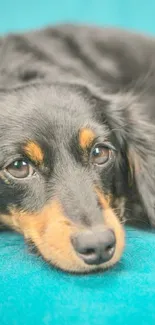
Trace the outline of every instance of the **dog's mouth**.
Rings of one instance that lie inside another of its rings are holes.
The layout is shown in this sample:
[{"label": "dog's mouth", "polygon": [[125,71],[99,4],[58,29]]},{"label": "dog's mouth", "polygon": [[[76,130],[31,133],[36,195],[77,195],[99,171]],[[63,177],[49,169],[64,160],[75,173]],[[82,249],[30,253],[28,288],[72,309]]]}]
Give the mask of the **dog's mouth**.
[{"label": "dog's mouth", "polygon": [[[89,230],[85,229],[79,229],[68,221],[66,223],[66,218],[61,216],[55,223],[48,224],[45,230],[41,234],[27,233],[27,236],[32,238],[35,245],[45,260],[51,264],[65,271],[73,273],[87,273],[106,269],[111,267],[121,259],[124,246],[124,231],[113,211],[109,207],[104,213],[104,224],[94,229]],[[56,201],[53,208],[58,209]]]},{"label": "dog's mouth", "polygon": [[9,219],[9,225],[13,228],[23,233],[26,239],[32,242],[43,257],[47,261],[51,264],[65,271],[75,273],[87,273],[106,269],[112,266],[120,260],[124,247],[125,239],[124,230],[118,218],[105,200],[104,196],[98,190],[97,192],[98,197],[103,209],[103,224],[91,229],[87,229],[83,227],[78,226],[64,216],[61,207],[60,203],[56,200],[53,201],[40,212],[31,214],[30,213],[12,210],[11,212],[12,218],[1,217],[6,225]]}]

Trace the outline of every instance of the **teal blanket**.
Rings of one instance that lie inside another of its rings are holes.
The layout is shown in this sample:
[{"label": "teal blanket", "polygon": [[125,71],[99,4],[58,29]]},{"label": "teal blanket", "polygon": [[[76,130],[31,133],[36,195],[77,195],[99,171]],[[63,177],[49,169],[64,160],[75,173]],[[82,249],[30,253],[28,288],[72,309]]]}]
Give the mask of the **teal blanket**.
[{"label": "teal blanket", "polygon": [[128,325],[136,323],[140,325],[155,325],[155,234],[131,229],[127,229],[127,244],[125,253],[121,261],[116,267],[105,273],[81,276],[75,276],[66,274],[56,270],[49,266],[38,257],[29,252],[21,236],[19,234],[3,232],[0,237],[0,324],[3,325],[106,325]]}]

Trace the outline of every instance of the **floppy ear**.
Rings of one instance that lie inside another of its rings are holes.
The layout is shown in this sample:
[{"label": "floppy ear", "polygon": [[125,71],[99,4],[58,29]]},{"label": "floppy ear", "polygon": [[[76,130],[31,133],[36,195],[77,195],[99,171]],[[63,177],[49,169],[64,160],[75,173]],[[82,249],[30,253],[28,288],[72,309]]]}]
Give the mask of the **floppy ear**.
[{"label": "floppy ear", "polygon": [[134,183],[136,188],[139,195],[138,195],[144,210],[144,215],[147,215],[151,225],[155,228],[155,178],[154,176],[155,162],[154,158],[149,155],[148,156],[147,149],[145,154],[145,143],[143,148],[144,154],[144,156],[141,156],[141,152],[139,152],[133,148],[129,150],[128,154],[129,162],[130,173],[132,178],[133,183]]},{"label": "floppy ear", "polygon": [[[144,214],[147,214],[147,216],[152,226],[155,227],[155,172],[154,174],[155,166],[155,154],[153,146],[152,145],[152,149],[148,150],[148,148],[146,148],[146,144],[144,141],[143,146],[143,151],[139,150],[138,146],[134,146],[134,142],[132,146],[132,147],[129,148],[128,155],[129,161],[130,171],[138,193],[139,195],[140,200],[144,209]],[[150,148],[151,146],[151,140],[150,142]]]},{"label": "floppy ear", "polygon": [[147,106],[141,105],[139,98],[134,97],[132,100],[128,100],[128,104],[123,99],[123,105],[121,100],[119,107],[118,108],[118,97],[116,100],[117,104],[111,105],[110,110],[106,109],[106,114],[108,114],[108,120],[111,126],[112,132],[114,132],[116,138],[122,150],[125,150],[129,168],[131,179],[134,184],[133,190],[135,188],[143,208],[144,214],[149,220],[151,225],[155,228],[155,127],[149,119],[148,115],[145,112]]},{"label": "floppy ear", "polygon": [[109,126],[117,142],[120,149],[127,157],[130,174],[140,201],[144,210],[144,214],[149,220],[151,225],[155,228],[155,127],[151,121],[149,115],[146,114],[149,107],[149,101],[144,100],[139,96],[132,93],[104,94],[97,90],[93,90],[96,101],[95,115],[100,123],[108,123]]}]

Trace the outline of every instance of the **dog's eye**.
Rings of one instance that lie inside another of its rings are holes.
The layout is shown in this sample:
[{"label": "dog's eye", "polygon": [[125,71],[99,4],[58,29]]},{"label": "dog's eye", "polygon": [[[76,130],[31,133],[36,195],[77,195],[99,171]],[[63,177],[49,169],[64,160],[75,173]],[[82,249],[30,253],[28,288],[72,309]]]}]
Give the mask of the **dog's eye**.
[{"label": "dog's eye", "polygon": [[106,164],[112,157],[112,149],[107,146],[107,145],[102,144],[98,144],[92,149],[91,154],[91,161],[93,164],[100,165]]},{"label": "dog's eye", "polygon": [[28,161],[21,159],[20,159],[13,162],[9,165],[6,167],[6,171],[12,176],[15,178],[21,179],[26,178],[33,175],[34,171],[33,167],[30,165]]}]

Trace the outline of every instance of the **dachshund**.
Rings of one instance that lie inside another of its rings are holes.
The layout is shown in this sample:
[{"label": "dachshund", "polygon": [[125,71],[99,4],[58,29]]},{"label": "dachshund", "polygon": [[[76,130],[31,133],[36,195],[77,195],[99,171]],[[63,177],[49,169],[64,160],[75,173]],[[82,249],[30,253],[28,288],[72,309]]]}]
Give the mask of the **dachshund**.
[{"label": "dachshund", "polygon": [[120,260],[125,246],[125,236],[124,223],[155,227],[155,178],[154,174],[155,164],[155,38],[124,30],[75,25],[58,25],[39,30],[3,36],[0,40],[0,200],[0,224],[22,233],[27,243],[32,243],[47,262],[67,272],[84,273],[104,270],[112,266]]}]

